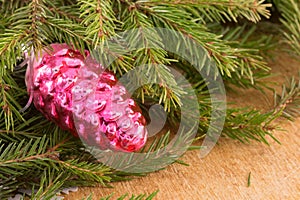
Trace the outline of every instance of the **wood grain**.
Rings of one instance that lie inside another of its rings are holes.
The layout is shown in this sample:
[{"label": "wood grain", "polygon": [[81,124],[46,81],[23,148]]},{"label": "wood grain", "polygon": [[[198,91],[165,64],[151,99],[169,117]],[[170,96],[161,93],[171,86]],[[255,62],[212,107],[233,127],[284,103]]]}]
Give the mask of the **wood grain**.
[{"label": "wood grain", "polygon": [[[126,193],[130,194],[151,193],[156,190],[160,190],[155,199],[161,200],[168,199],[196,199],[272,199],[300,199],[300,117],[292,123],[284,120],[279,121],[280,125],[286,131],[277,131],[273,134],[281,141],[281,145],[276,143],[270,139],[270,146],[254,142],[250,144],[243,144],[239,142],[224,138],[219,141],[219,145],[216,146],[209,155],[200,160],[198,151],[192,151],[188,152],[181,158],[191,166],[185,166],[178,164],[174,164],[170,166],[165,170],[149,174],[149,175],[129,181],[113,183],[114,188],[105,188],[101,187],[87,188],[80,188],[78,192],[72,193],[65,197],[66,200],[74,200],[83,198],[93,193],[94,199],[98,199],[111,193],[114,192],[116,197]],[[271,92],[265,96],[254,90],[238,90],[238,92],[228,94],[229,101],[235,101],[240,106],[254,106],[260,109],[267,110],[271,107]],[[285,53],[280,53],[270,62],[273,72],[280,76],[270,79],[280,84],[284,81],[286,76],[296,75],[300,68],[300,62],[294,60]],[[251,183],[250,187],[247,186],[248,176],[251,171]],[[277,90],[279,86],[274,86]]]}]

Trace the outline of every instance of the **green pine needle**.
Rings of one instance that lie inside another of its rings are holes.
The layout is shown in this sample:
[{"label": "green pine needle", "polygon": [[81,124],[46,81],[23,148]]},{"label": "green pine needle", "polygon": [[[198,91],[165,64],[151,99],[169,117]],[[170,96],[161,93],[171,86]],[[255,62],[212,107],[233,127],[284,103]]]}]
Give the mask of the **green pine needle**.
[{"label": "green pine needle", "polygon": [[[180,111],[183,97],[191,92],[183,86],[180,79],[172,74],[170,68],[176,68],[188,79],[197,95],[200,111],[198,133],[198,138],[204,138],[211,121],[211,103],[207,84],[192,66],[198,66],[200,70],[217,78],[218,74],[211,67],[214,62],[226,84],[230,83],[240,87],[258,87],[262,79],[270,74],[270,70],[262,56],[273,44],[271,36],[267,34],[256,40],[256,29],[261,20],[270,17],[270,4],[264,1],[248,0],[216,0],[212,1],[202,0],[163,1],[157,0],[145,1],[115,0],[104,1],[90,0],[67,1],[61,0],[40,0],[28,1],[16,0],[12,1],[0,0],[0,197],[6,198],[17,193],[20,188],[32,189],[31,199],[46,199],[54,196],[59,189],[71,186],[89,186],[97,184],[109,186],[109,182],[127,180],[134,176],[142,176],[147,173],[133,173],[117,171],[101,164],[90,154],[85,151],[81,142],[45,119],[32,105],[24,112],[20,112],[28,100],[26,87],[24,82],[26,67],[21,68],[26,52],[31,56],[35,55],[51,43],[66,43],[73,46],[82,52],[86,49],[99,51],[98,57],[105,67],[108,60],[114,60],[109,67],[119,77],[130,70],[143,65],[151,64],[147,72],[131,81],[138,83],[155,80],[158,84],[147,84],[134,91],[134,96],[145,109],[155,103],[161,104],[168,113],[168,121],[175,128],[180,120]],[[276,95],[276,107],[273,111],[264,113],[251,109],[228,109],[222,135],[243,142],[258,141],[268,144],[268,136],[279,142],[272,134],[276,127],[272,122],[282,114],[292,118],[299,114],[298,107],[299,85],[296,79],[292,79],[291,83],[283,87],[282,95]],[[124,167],[150,169],[153,164],[174,163],[185,150],[202,148],[197,146],[190,146],[192,140],[192,130],[181,130],[176,141],[171,143],[174,136],[171,131],[164,133],[141,151],[146,155],[139,166],[125,166],[128,161],[137,162],[132,155],[111,161],[115,164]],[[276,6],[282,14],[282,24],[286,27],[285,34],[286,40],[299,55],[300,22],[299,1],[289,0],[284,2],[277,2]],[[183,60],[180,56],[164,50],[164,42],[171,43],[170,49],[181,50],[195,54],[190,63]],[[177,31],[175,35],[163,41],[163,33],[158,31],[150,32],[149,28],[165,28]],[[152,199],[157,192],[147,195],[132,196],[131,199]],[[165,148],[170,142],[177,151],[172,157]],[[120,32],[136,30],[122,40],[118,40]],[[241,24],[247,20],[247,26],[223,26],[228,22]],[[203,48],[193,48],[192,42],[200,44]],[[190,118],[195,118],[194,113],[189,113]],[[113,44],[108,40],[114,36]],[[109,47],[113,45],[113,52]]]}]

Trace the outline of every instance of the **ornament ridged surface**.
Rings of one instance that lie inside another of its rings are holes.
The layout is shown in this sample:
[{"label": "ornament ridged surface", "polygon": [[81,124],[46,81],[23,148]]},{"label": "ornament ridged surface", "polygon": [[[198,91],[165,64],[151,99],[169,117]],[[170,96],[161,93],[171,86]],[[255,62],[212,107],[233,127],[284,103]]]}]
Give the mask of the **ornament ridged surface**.
[{"label": "ornament ridged surface", "polygon": [[[130,152],[138,150],[144,146],[147,137],[146,124],[145,119],[141,113],[141,109],[136,104],[134,100],[130,98],[124,86],[118,83],[115,75],[98,64],[96,66],[102,73],[96,73],[90,69],[84,57],[80,52],[69,47],[65,44],[51,44],[53,51],[49,52],[43,51],[38,60],[33,61],[33,66],[29,66],[26,75],[26,82],[28,90],[33,96],[33,101],[36,108],[43,113],[46,118],[53,121],[63,129],[68,130],[75,136],[79,136],[87,144],[96,146],[102,149],[110,148],[116,150],[126,151]],[[86,56],[90,55],[88,51],[85,51]],[[95,61],[90,63],[95,66]]]}]

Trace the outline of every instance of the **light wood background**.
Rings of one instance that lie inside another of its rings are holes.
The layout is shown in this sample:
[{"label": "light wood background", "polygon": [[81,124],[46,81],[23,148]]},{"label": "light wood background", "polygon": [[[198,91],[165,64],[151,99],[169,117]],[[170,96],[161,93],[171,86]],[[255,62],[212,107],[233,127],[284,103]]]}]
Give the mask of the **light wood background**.
[{"label": "light wood background", "polygon": [[[281,141],[281,145],[276,143],[270,139],[270,146],[255,142],[248,144],[244,144],[230,139],[222,138],[217,145],[208,156],[203,159],[199,159],[199,151],[192,151],[188,152],[181,158],[191,166],[185,166],[178,164],[174,164],[170,166],[165,170],[149,174],[149,175],[129,181],[113,183],[114,188],[105,188],[101,187],[89,188],[80,188],[78,192],[71,193],[64,199],[71,200],[76,200],[87,196],[92,193],[95,200],[114,192],[115,198],[126,193],[131,194],[151,193],[156,190],[160,190],[155,199],[161,200],[202,199],[251,199],[255,200],[260,199],[300,199],[300,117],[293,122],[282,120],[278,121],[280,126],[286,131],[277,131],[273,134]],[[272,96],[270,92],[265,96],[259,92],[252,90],[238,90],[238,92],[228,92],[228,100],[237,102],[237,106],[254,106],[257,108],[267,110],[272,106]],[[293,59],[285,53],[279,52],[270,62],[273,72],[279,75],[269,79],[278,83],[277,90],[282,82],[283,83],[286,77],[297,74],[300,69],[300,62]],[[247,188],[247,179],[251,171],[251,185]]]}]

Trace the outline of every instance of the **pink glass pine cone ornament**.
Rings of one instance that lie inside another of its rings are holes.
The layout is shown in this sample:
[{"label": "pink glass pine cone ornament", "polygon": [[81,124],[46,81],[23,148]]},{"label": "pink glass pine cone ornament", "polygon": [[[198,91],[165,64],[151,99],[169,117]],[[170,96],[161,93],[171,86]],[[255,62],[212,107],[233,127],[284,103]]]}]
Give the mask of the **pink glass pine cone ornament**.
[{"label": "pink glass pine cone ornament", "polygon": [[[131,152],[141,149],[145,144],[147,137],[146,123],[145,119],[141,113],[141,109],[136,104],[130,97],[124,86],[118,83],[115,75],[111,72],[104,69],[101,65],[90,59],[90,63],[84,58],[90,54],[87,50],[84,57],[78,50],[71,49],[67,44],[51,44],[52,51],[43,51],[37,58],[33,58],[27,69],[26,76],[26,81],[27,89],[30,94],[35,107],[48,119],[54,122],[64,130],[69,130],[74,136],[79,137],[87,144],[103,149],[111,149],[120,151]],[[101,69],[101,73],[96,73],[87,65],[93,65]]]}]

